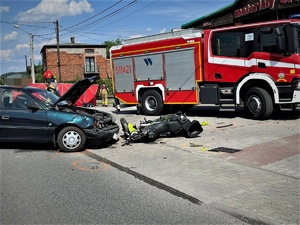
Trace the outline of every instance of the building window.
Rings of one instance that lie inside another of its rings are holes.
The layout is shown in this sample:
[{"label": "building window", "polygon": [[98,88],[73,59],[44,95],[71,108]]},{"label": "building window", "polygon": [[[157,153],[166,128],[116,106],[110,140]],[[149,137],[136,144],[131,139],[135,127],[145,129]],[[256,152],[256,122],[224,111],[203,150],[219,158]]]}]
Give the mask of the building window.
[{"label": "building window", "polygon": [[86,57],[85,60],[85,68],[86,72],[95,72],[95,58],[93,57]]},{"label": "building window", "polygon": [[85,52],[88,53],[94,53],[94,49],[85,49]]}]

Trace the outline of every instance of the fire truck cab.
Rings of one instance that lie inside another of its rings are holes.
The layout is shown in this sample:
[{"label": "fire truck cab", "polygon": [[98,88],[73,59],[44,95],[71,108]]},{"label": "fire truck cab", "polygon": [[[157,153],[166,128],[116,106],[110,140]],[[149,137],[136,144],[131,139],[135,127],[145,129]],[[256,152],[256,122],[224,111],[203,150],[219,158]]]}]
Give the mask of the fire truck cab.
[{"label": "fire truck cab", "polygon": [[134,104],[147,115],[157,115],[162,113],[166,106],[175,106],[188,107],[199,104],[210,104],[219,105],[221,110],[234,110],[236,106],[243,105],[248,114],[253,118],[266,119],[273,113],[274,109],[293,110],[300,101],[300,19],[295,19],[272,21],[206,30],[191,29],[174,31],[173,32],[138,38],[125,40],[124,45],[111,47],[111,52],[113,75],[113,81],[115,97],[128,104]]}]

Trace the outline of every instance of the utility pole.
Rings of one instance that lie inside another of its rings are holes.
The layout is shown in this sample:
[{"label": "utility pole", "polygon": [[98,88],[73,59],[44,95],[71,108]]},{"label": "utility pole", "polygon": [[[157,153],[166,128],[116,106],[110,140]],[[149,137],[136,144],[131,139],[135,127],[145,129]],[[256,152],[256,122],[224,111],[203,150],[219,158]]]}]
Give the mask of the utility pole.
[{"label": "utility pole", "polygon": [[58,20],[56,20],[56,32],[57,48],[57,60],[58,72],[57,81],[60,82],[61,80],[61,71],[60,56],[59,41],[59,27]]},{"label": "utility pole", "polygon": [[[35,83],[35,76],[34,61],[34,53],[33,38],[35,36],[22,29],[17,25],[14,25],[14,27],[23,31],[24,32],[29,34],[30,44],[31,62],[31,73],[32,83]],[[26,72],[27,70],[27,59],[25,54],[26,66]]]},{"label": "utility pole", "polygon": [[30,40],[30,44],[31,60],[31,73],[32,83],[35,83],[35,76],[34,61],[34,55],[33,42],[33,38],[34,34],[33,36],[30,32],[29,34]]},{"label": "utility pole", "polygon": [[27,68],[28,66],[27,60],[27,56],[24,52],[25,59],[25,63],[26,67],[25,66],[26,70],[26,74],[29,75]]}]

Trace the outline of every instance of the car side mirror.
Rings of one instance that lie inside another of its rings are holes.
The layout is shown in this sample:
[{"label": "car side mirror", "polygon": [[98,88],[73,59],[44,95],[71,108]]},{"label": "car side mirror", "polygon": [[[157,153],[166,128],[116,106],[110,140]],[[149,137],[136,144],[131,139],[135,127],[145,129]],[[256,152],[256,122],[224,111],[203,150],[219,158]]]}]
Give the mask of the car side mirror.
[{"label": "car side mirror", "polygon": [[27,106],[28,109],[35,111],[39,110],[40,108],[36,102],[34,101],[30,101]]}]

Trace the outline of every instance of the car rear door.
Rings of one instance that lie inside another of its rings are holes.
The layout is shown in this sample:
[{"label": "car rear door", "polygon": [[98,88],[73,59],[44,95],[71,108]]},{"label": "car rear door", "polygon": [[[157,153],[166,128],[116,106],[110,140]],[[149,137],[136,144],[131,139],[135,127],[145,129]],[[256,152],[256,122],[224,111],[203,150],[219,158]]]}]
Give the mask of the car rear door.
[{"label": "car rear door", "polygon": [[14,88],[8,88],[2,87],[0,91],[1,103],[2,101],[0,112],[0,133],[1,141],[28,142],[47,142],[51,141],[47,136],[48,125],[47,118],[47,111],[41,107],[37,110],[32,110],[27,108],[28,104],[31,103],[36,102],[37,106],[39,103],[35,99],[22,89]]}]

